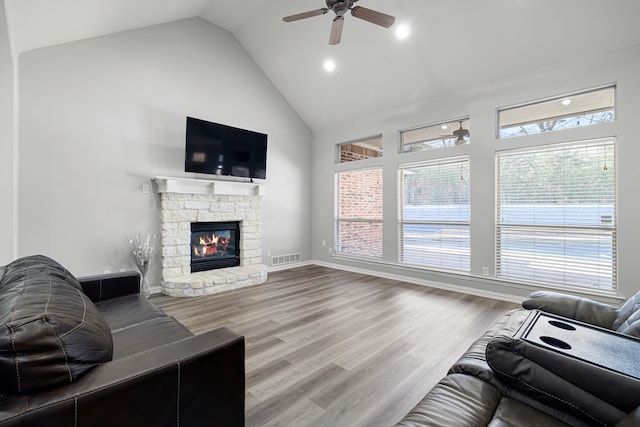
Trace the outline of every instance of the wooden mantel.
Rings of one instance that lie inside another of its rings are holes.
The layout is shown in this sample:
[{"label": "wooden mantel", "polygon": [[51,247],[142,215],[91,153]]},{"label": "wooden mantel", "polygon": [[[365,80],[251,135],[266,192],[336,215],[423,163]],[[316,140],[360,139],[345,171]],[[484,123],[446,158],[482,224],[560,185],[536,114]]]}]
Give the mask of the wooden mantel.
[{"label": "wooden mantel", "polygon": [[266,186],[260,183],[219,180],[198,179],[173,177],[163,177],[159,176],[151,179],[156,183],[157,187],[156,192],[161,193],[200,194],[225,195],[260,196],[264,196],[266,192]]}]

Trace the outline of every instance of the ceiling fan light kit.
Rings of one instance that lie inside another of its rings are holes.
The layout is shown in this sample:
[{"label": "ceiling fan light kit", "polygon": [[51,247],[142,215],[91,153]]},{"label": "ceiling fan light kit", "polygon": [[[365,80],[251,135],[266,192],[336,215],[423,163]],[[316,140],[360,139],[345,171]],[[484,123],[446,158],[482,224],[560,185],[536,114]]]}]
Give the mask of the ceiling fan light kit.
[{"label": "ceiling fan light kit", "polygon": [[[454,145],[463,145],[467,143],[467,139],[470,138],[470,130],[463,128],[463,124],[464,120],[458,120],[459,124],[459,128],[455,130],[450,134],[441,135],[442,138],[450,139],[451,138],[456,138]],[[444,124],[440,129],[446,130],[448,127]]]},{"label": "ceiling fan light kit", "polygon": [[327,7],[288,16],[283,18],[283,22],[291,22],[312,17],[326,14],[330,10],[335,13],[330,33],[329,44],[334,45],[340,43],[341,39],[344,22],[344,15],[351,10],[351,15],[355,17],[363,20],[389,29],[395,22],[395,17],[374,10],[359,6],[352,6],[359,0],[347,0],[343,1],[335,0],[326,0]]},{"label": "ceiling fan light kit", "polygon": [[469,138],[470,137],[470,133],[468,129],[464,129],[463,126],[463,122],[461,119],[459,122],[459,129],[455,130],[452,135],[456,137],[455,145],[461,145],[466,144],[466,142],[465,138]]}]

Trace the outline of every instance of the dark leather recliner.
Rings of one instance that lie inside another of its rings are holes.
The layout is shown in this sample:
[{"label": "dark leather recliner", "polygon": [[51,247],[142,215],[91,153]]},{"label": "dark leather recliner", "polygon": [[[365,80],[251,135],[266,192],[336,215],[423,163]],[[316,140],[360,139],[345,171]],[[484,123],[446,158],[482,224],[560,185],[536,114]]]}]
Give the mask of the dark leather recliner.
[{"label": "dark leather recliner", "polygon": [[[640,381],[630,377],[623,378],[624,384],[618,382],[617,373],[603,371],[598,365],[586,364],[556,352],[530,348],[519,336],[540,310],[634,337],[640,332],[640,292],[618,307],[583,298],[552,292],[537,291],[531,294],[523,304],[524,308],[509,312],[484,333],[451,368],[448,373],[397,425],[405,427],[473,427],[496,426],[512,427],[537,426],[595,426],[640,427]],[[631,346],[636,338],[629,338]]]}]

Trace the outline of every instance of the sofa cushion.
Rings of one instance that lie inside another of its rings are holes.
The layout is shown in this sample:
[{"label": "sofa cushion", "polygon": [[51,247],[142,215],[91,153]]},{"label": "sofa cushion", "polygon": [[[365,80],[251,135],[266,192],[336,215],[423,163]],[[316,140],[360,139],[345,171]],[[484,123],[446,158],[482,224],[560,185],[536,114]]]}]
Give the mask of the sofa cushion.
[{"label": "sofa cushion", "polygon": [[111,360],[113,349],[111,332],[105,320],[96,307],[82,291],[78,282],[66,269],[50,258],[39,255],[18,259],[5,267],[5,273],[0,282],[0,393],[28,393],[72,382],[98,364]]},{"label": "sofa cushion", "polygon": [[112,332],[113,333],[121,329],[129,327],[155,318],[166,317],[166,314],[142,295],[137,293],[109,299],[94,303],[104,317]]},{"label": "sofa cushion", "polygon": [[124,357],[174,342],[193,335],[188,329],[172,317],[166,316],[152,319],[124,328],[118,330],[112,331],[114,346],[114,359],[118,359]]}]

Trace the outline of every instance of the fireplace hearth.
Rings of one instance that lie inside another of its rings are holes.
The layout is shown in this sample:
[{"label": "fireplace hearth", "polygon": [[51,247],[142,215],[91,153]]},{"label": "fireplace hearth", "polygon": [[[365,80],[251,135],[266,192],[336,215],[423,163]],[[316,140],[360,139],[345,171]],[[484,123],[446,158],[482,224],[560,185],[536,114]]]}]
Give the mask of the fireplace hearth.
[{"label": "fireplace hearth", "polygon": [[197,222],[191,224],[191,273],[212,270],[223,268],[234,267],[240,265],[240,227],[239,222]]},{"label": "fireplace hearth", "polygon": [[[262,240],[261,201],[265,188],[263,184],[184,178],[156,177],[155,181],[160,198],[161,258],[162,277],[159,289],[165,294],[177,297],[192,297],[222,292],[263,283],[267,278],[267,268],[263,261]],[[220,223],[213,229],[195,229],[195,238],[191,224],[203,224]],[[218,264],[213,271],[192,267],[192,260],[196,264]],[[229,262],[234,266],[224,266]]]}]

